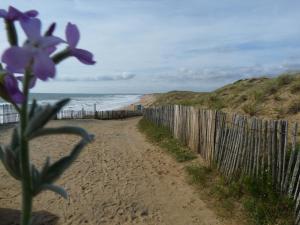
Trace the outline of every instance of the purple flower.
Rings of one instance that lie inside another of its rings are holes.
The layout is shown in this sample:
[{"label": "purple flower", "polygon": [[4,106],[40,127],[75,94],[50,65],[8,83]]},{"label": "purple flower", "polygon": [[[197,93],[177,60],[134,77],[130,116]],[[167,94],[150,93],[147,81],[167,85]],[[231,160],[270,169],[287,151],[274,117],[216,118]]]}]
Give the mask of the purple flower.
[{"label": "purple flower", "polygon": [[70,54],[75,57],[81,62],[88,65],[92,65],[96,63],[93,59],[93,54],[90,52],[86,50],[77,48],[76,47],[78,43],[80,38],[80,34],[78,29],[76,25],[69,23],[68,24],[66,28],[66,36],[67,42],[69,45]]},{"label": "purple flower", "polygon": [[11,6],[10,5],[8,11],[4,10],[5,9],[0,9],[0,18],[3,18],[10,21],[21,20],[25,20],[30,18],[35,17],[39,14],[38,13],[36,10],[31,10],[24,12],[24,13],[15,8]]},{"label": "purple flower", "polygon": [[55,51],[57,45],[65,41],[57,37],[53,36],[41,36],[41,23],[39,19],[32,18],[22,22],[21,25],[27,37],[27,41],[25,43],[22,47],[13,46],[6,50],[2,56],[2,60],[6,65],[8,70],[14,73],[23,73],[28,66],[32,65],[32,71],[33,75],[42,80],[47,80],[50,76],[52,79],[55,75],[55,65],[49,55]]},{"label": "purple flower", "polygon": [[24,95],[23,94],[20,90],[18,84],[18,78],[16,78],[13,74],[6,70],[3,70],[1,66],[0,69],[0,96],[5,100],[9,102],[13,102],[17,104],[20,103],[22,103],[25,99]]}]

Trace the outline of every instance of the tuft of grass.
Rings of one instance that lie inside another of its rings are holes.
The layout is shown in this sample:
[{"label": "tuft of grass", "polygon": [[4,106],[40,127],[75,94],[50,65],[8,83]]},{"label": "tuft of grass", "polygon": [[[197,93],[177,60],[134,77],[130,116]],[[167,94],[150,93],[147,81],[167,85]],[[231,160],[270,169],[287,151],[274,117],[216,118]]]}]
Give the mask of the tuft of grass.
[{"label": "tuft of grass", "polygon": [[263,92],[261,91],[257,91],[255,90],[253,94],[253,95],[255,102],[260,102],[264,101],[264,99],[265,97]]},{"label": "tuft of grass", "polygon": [[278,85],[278,86],[282,86],[287,85],[291,83],[295,80],[295,76],[294,76],[290,74],[283,74],[279,76],[278,76],[276,80]]},{"label": "tuft of grass", "polygon": [[283,100],[283,99],[280,95],[276,94],[274,96],[274,100],[278,102]]},{"label": "tuft of grass", "polygon": [[297,81],[291,86],[290,90],[292,94],[296,94],[300,92],[300,81],[299,80]]},{"label": "tuft of grass", "polygon": [[287,198],[286,196],[282,196],[273,189],[273,186],[270,178],[266,175],[259,178],[246,177],[236,181],[229,182],[221,176],[218,176],[214,169],[207,168],[200,165],[194,165],[190,166],[187,166],[186,169],[190,177],[192,183],[200,187],[199,190],[209,197],[210,200],[215,198],[214,205],[222,211],[223,216],[233,215],[236,208],[239,204],[242,206],[248,216],[248,220],[249,224],[262,225],[290,225],[294,223],[293,206],[294,206],[292,200]]},{"label": "tuft of grass", "polygon": [[277,119],[281,119],[285,117],[286,110],[284,109],[286,108],[280,107],[276,108],[273,110],[277,113],[276,117]]},{"label": "tuft of grass", "polygon": [[297,99],[291,102],[288,107],[287,109],[287,113],[290,114],[298,114],[296,113],[300,112],[300,98],[298,99]]},{"label": "tuft of grass", "polygon": [[186,170],[189,177],[190,182],[196,186],[199,187],[199,191],[202,192],[204,197],[206,196],[208,201],[216,208],[219,215],[226,218],[232,217],[237,201],[236,202],[237,193],[236,189],[234,185],[228,185],[224,179],[218,175],[215,169],[200,165],[197,164],[193,165],[186,166]]},{"label": "tuft of grass", "polygon": [[198,165],[190,165],[186,167],[186,170],[189,175],[190,175],[191,181],[192,183],[197,185],[201,185],[205,186],[207,183],[210,176],[212,172],[212,169],[210,168]]},{"label": "tuft of grass", "polygon": [[257,103],[246,103],[248,104],[244,104],[242,108],[243,111],[251,116],[257,116],[259,114],[260,110],[260,108]]},{"label": "tuft of grass", "polygon": [[212,109],[219,110],[223,109],[225,106],[225,104],[223,100],[216,94],[213,94],[209,96],[207,102],[208,107]]},{"label": "tuft of grass", "polygon": [[265,83],[264,88],[264,94],[265,96],[269,96],[274,94],[277,93],[279,87],[278,86],[278,82],[277,84],[276,80],[269,80],[269,81]]},{"label": "tuft of grass", "polygon": [[178,140],[174,139],[168,129],[158,126],[144,118],[139,121],[138,127],[141,132],[145,133],[147,137],[150,141],[155,143],[170,153],[175,157],[176,161],[181,162],[189,161],[194,159],[197,157],[195,153],[191,151],[181,143]]},{"label": "tuft of grass", "polygon": [[243,200],[243,204],[251,218],[251,223],[258,225],[267,225],[274,224],[283,225],[294,224],[295,219],[293,213],[293,207],[294,205],[291,199],[287,198],[286,196],[282,196],[274,190],[271,180],[268,176],[264,176],[259,178],[245,178],[242,184],[245,191],[246,195]]}]

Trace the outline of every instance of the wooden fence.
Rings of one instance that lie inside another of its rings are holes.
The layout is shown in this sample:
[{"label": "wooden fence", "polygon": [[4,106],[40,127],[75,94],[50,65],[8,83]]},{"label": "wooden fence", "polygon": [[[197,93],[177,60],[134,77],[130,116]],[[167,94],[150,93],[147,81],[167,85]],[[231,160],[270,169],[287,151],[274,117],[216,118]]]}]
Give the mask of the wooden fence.
[{"label": "wooden fence", "polygon": [[[63,110],[58,113],[56,117],[56,119],[87,119],[91,118],[103,120],[118,119],[122,119],[131,117],[140,116],[142,115],[142,111],[134,111],[122,110],[100,111],[90,111],[82,109],[78,111],[74,110]],[[3,124],[15,123],[19,121],[19,115],[18,113],[11,104],[2,104],[4,105],[0,105],[0,125]]]},{"label": "wooden fence", "polygon": [[121,110],[101,111],[88,111],[82,110],[78,111],[70,110],[63,110],[57,114],[57,119],[87,119],[92,118],[102,120],[121,119],[130,118],[128,117],[142,116],[142,111],[137,111]]},{"label": "wooden fence", "polygon": [[264,178],[266,175],[270,178],[275,190],[282,194],[286,194],[295,201],[296,224],[300,224],[300,153],[297,142],[297,135],[298,127],[296,123],[289,126],[288,122],[284,120],[267,120],[237,115],[230,115],[219,111],[195,108],[186,106],[171,105],[145,109],[144,117],[158,125],[166,127],[171,131],[174,137],[180,140],[192,150],[200,154],[205,159],[208,164],[216,166],[219,171],[230,181],[236,179],[247,176]]}]

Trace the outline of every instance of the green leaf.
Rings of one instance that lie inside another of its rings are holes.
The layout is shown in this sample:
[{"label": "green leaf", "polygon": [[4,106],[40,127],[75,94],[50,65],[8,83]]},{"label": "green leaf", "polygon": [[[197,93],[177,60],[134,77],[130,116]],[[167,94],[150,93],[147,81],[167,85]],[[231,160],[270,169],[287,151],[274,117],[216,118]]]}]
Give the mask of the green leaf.
[{"label": "green leaf", "polygon": [[12,134],[12,137],[10,146],[13,151],[16,151],[20,145],[19,140],[19,131],[17,127],[15,127]]},{"label": "green leaf", "polygon": [[32,133],[37,131],[45,126],[52,118],[56,116],[56,114],[71,100],[69,99],[64,99],[52,105],[41,106],[36,109],[34,114],[31,119],[30,119],[25,133],[27,137],[32,135]]},{"label": "green leaf", "polygon": [[0,160],[3,160],[4,156],[4,152],[3,151],[2,146],[0,146]]},{"label": "green leaf", "polygon": [[[4,166],[11,176],[18,180],[22,179],[21,178],[21,174],[20,165],[19,155],[15,152],[10,149],[11,148],[1,146],[0,149],[1,160]],[[18,149],[17,152],[19,151]]]},{"label": "green leaf", "polygon": [[29,119],[31,119],[34,115],[36,111],[38,106],[37,103],[36,99],[34,99],[31,105],[30,111],[29,114]]},{"label": "green leaf", "polygon": [[89,140],[83,139],[75,146],[69,155],[62,158],[57,161],[46,169],[47,170],[42,171],[43,176],[42,177],[42,183],[52,183],[58,179],[63,173],[77,158],[84,146],[90,142],[91,138]]},{"label": "green leaf", "polygon": [[64,198],[66,199],[68,198],[68,194],[67,193],[62,187],[52,184],[45,184],[43,185],[42,186],[42,190],[49,190],[54,192],[58,194]]},{"label": "green leaf", "polygon": [[32,192],[33,196],[35,196],[39,193],[40,193],[42,189],[41,188],[41,177],[40,173],[34,165],[32,163],[31,168],[31,176],[32,188]]},{"label": "green leaf", "polygon": [[65,127],[51,128],[45,128],[41,129],[36,132],[32,133],[29,137],[31,139],[42,136],[48,135],[67,134],[76,135],[81,137],[87,141],[92,141],[93,137],[93,136],[87,133],[83,128],[70,126],[63,126]]}]

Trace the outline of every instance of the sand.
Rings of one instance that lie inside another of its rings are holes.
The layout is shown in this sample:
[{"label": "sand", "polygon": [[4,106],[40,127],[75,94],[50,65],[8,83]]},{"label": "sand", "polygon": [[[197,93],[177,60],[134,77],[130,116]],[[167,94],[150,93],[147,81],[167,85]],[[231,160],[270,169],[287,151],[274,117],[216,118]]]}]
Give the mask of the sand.
[{"label": "sand", "polygon": [[143,107],[147,108],[151,106],[155,101],[156,99],[155,94],[144,94],[140,99],[140,100],[134,103],[124,107],[120,108],[122,110],[135,110],[134,107],[134,106],[139,104],[143,105]]},{"label": "sand", "polygon": [[[187,183],[184,170],[184,165],[177,163],[173,158],[158,147],[148,143],[143,135],[136,128],[139,118],[132,118],[127,120],[111,121],[87,120],[59,121],[53,121],[50,126],[71,125],[77,125],[85,128],[96,135],[95,142],[89,145],[82,153],[79,158],[57,183],[66,188],[69,194],[69,199],[65,200],[51,192],[44,192],[34,199],[34,224],[80,225],[84,224],[97,225],[125,225],[134,224],[153,225],[157,224],[166,225],[212,225],[223,224],[201,199],[195,188]],[[19,209],[21,200],[19,183],[9,176],[1,164],[0,169],[0,225],[17,224],[20,213]],[[67,153],[77,138],[71,136],[53,136],[37,139],[31,144],[33,161],[40,166],[49,154],[54,160]],[[0,132],[1,142],[8,143],[11,130]]]}]

